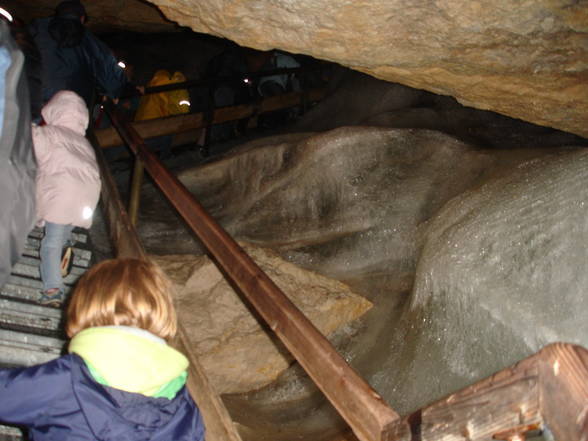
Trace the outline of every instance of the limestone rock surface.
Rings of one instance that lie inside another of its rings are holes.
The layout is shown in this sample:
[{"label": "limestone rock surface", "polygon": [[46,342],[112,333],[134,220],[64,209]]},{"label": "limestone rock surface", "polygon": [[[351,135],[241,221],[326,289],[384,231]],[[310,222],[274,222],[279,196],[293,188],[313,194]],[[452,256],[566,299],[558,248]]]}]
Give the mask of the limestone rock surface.
[{"label": "limestone rock surface", "polygon": [[407,3],[401,0],[371,0],[349,1],[323,0],[260,0],[255,2],[227,0],[204,1],[196,0],[152,0],[168,18],[196,31],[224,37],[243,45],[260,49],[278,48],[338,63],[386,80],[444,95],[454,96],[463,104],[568,131],[588,138],[588,7],[585,2],[566,0],[538,0],[523,2],[500,0],[490,2],[451,0],[427,0]]},{"label": "limestone rock surface", "polygon": [[492,112],[461,105],[452,97],[439,95],[381,80],[347,68],[332,68],[332,77],[329,83],[330,94],[303,114],[292,126],[292,131],[311,131],[320,132],[344,126],[373,126],[393,128],[421,128],[441,131],[479,148],[498,149],[509,149],[559,147],[565,145],[588,145],[588,139],[570,133],[512,118]]},{"label": "limestone rock surface", "polygon": [[[350,1],[328,0],[258,0],[254,2],[239,0],[152,0],[150,4],[142,0],[103,0],[99,2],[85,2],[91,20],[88,25],[98,31],[121,29],[149,32],[178,30],[178,24],[198,32],[224,37],[245,46],[260,49],[276,48],[334,62],[388,81],[453,97],[465,105],[588,137],[588,6],[585,1],[565,0],[538,0],[528,1],[498,0],[490,2],[453,0],[423,0],[415,3],[398,0],[364,0]],[[52,0],[38,0],[33,3],[19,0],[7,0],[2,4],[24,19],[50,15],[57,3]]]},{"label": "limestone rock surface", "polygon": [[[187,331],[191,343],[212,384],[219,393],[244,392],[261,387],[272,381],[292,363],[293,359],[287,350],[255,314],[251,314],[250,306],[231,287],[213,262],[204,256],[179,255],[153,257],[176,284],[178,314]],[[300,268],[283,260],[269,250],[247,245],[245,250],[263,270],[324,335],[328,336],[344,325],[360,317],[372,307],[371,303],[362,297],[355,294],[343,283]]]},{"label": "limestone rock surface", "polygon": [[[156,6],[141,0],[110,0],[92,1],[82,0],[89,19],[87,26],[95,32],[108,32],[120,30],[126,30],[142,32],[168,32],[177,30],[177,24],[166,19]],[[36,0],[32,1],[12,0],[7,0],[2,2],[2,7],[10,10],[12,14],[27,22],[35,18],[51,16],[60,1],[56,0]]]}]

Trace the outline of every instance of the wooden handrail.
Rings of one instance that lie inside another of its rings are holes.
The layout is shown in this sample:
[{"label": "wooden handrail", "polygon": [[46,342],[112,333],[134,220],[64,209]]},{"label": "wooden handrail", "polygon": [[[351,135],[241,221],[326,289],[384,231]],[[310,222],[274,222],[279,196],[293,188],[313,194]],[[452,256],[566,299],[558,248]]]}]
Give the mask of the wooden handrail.
[{"label": "wooden handrail", "polygon": [[[283,74],[301,74],[320,70],[324,67],[320,66],[309,67],[284,68],[278,68],[269,70],[261,70],[254,72],[247,72],[240,75],[235,75],[219,76],[194,80],[189,80],[179,83],[175,83],[157,86],[146,87],[144,93],[145,94],[150,94],[181,89],[186,89],[216,84],[231,81],[241,81],[246,78],[251,79]],[[138,94],[138,92],[131,95],[126,95],[121,98],[129,98]]]},{"label": "wooden handrail", "polygon": [[[157,136],[180,133],[205,127],[210,124],[215,124],[249,117],[254,115],[300,105],[304,102],[317,101],[325,97],[326,89],[311,89],[305,92],[289,93],[263,99],[257,103],[219,108],[214,109],[211,120],[207,121],[204,112],[178,115],[155,119],[132,122],[131,124],[141,138],[146,139]],[[95,130],[95,135],[99,144],[103,149],[122,145],[123,141],[116,128],[99,129]]]},{"label": "wooden handrail", "polygon": [[164,167],[157,157],[147,149],[138,133],[130,124],[121,122],[111,105],[107,103],[106,108],[114,125],[128,146],[143,163],[157,185],[195,233],[226,275],[255,308],[350,426],[357,437],[362,441],[381,441],[390,440],[390,429],[400,417],[383,400],[347,363],[330,343],[244,251],[208,213],[180,181]]}]

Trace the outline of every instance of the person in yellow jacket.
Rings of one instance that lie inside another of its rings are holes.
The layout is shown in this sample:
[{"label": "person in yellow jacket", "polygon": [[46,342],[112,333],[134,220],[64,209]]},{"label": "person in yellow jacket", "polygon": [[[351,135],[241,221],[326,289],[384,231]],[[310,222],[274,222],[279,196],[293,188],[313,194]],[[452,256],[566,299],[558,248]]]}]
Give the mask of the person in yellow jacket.
[{"label": "person in yellow jacket", "polygon": [[[143,95],[140,100],[138,108],[135,116],[135,121],[146,120],[165,117],[173,115],[188,113],[190,109],[189,93],[187,89],[177,89],[175,90]],[[152,87],[185,82],[186,78],[182,72],[177,71],[172,74],[166,70],[160,69],[155,72],[147,87]],[[159,152],[160,157],[163,159],[171,156],[171,148],[173,135],[163,135],[146,141],[147,145]]]}]

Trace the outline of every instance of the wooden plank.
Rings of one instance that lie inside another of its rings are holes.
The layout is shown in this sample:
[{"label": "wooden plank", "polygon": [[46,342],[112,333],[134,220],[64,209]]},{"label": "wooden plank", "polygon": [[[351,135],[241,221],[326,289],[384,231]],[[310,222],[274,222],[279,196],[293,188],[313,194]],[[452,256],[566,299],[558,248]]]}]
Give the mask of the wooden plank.
[{"label": "wooden plank", "polygon": [[539,359],[541,374],[541,394],[542,412],[546,424],[557,440],[574,441],[588,441],[588,351],[582,347],[568,344],[558,343],[547,346],[542,352],[544,356]]},{"label": "wooden plank", "polygon": [[[190,364],[188,374],[187,387],[198,406],[202,414],[205,425],[207,441],[242,441],[226,408],[220,397],[213,388],[206,376],[205,372],[196,356],[184,342],[188,341],[183,327],[179,323],[177,339],[172,344],[188,357]],[[101,201],[110,235],[118,257],[128,257],[145,258],[146,254],[136,230],[130,221],[113,178],[109,170],[102,151],[95,147],[98,164],[101,170],[102,184]],[[95,138],[90,134],[89,139],[95,143]]]},{"label": "wooden plank", "polygon": [[390,429],[399,417],[367,383],[357,374],[335,350],[330,343],[244,251],[206,211],[181,182],[164,167],[154,154],[146,148],[137,132],[129,125],[121,126],[111,111],[111,117],[125,141],[143,162],[154,181],[206,247],[225,274],[252,304],[350,426],[361,441],[382,441],[390,439]]},{"label": "wooden plank", "polygon": [[392,439],[396,441],[445,441],[449,440],[488,441],[501,432],[535,428],[548,429],[557,441],[588,441],[588,351],[582,347],[560,343],[548,346],[532,356],[514,365],[419,410],[399,421],[393,429]]},{"label": "wooden plank", "polygon": [[[325,94],[325,89],[312,89],[302,93],[290,93],[264,99],[258,103],[220,108],[216,109],[213,114],[212,123],[220,123],[249,117],[255,114],[267,112],[300,105],[302,100],[311,101],[317,101],[323,98]],[[204,113],[195,113],[171,116],[163,118],[133,122],[131,124],[141,138],[146,139],[157,136],[180,133],[208,126]],[[98,143],[102,148],[106,148],[123,145],[123,141],[115,127],[95,130],[95,136]]]},{"label": "wooden plank", "polygon": [[241,438],[233,421],[220,396],[216,393],[196,355],[189,345],[189,339],[183,326],[179,322],[178,331],[178,337],[173,345],[190,360],[190,369],[187,381],[187,386],[198,405],[203,415],[206,431],[205,437],[207,441],[241,441]]},{"label": "wooden plank", "polygon": [[538,380],[536,371],[532,370],[528,372],[517,372],[507,378],[499,378],[503,375],[491,377],[490,380],[452,395],[443,401],[427,407],[423,411],[412,416],[407,421],[413,432],[416,427],[413,423],[416,417],[421,419],[420,433],[423,440],[441,440],[461,437],[473,441],[492,439],[493,435],[507,428],[516,427],[523,424],[537,424],[541,422]]}]

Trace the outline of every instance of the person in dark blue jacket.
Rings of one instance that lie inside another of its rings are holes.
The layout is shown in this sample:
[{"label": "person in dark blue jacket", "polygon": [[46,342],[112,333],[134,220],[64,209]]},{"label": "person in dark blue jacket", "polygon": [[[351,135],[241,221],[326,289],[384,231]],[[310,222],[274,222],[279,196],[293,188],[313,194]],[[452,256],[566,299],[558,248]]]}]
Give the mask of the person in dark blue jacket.
[{"label": "person in dark blue jacket", "polygon": [[72,90],[84,99],[88,107],[92,108],[95,90],[114,99],[131,92],[136,88],[128,81],[125,73],[108,47],[84,27],[87,18],[85,9],[81,2],[74,0],[62,1],[58,6],[54,16],[35,20],[29,25],[29,31],[41,55],[42,71],[43,102],[47,102],[59,90]]},{"label": "person in dark blue jacket", "polygon": [[0,369],[0,421],[4,423],[27,426],[31,441],[68,440],[121,441],[204,441],[204,426],[200,412],[187,390],[185,385],[188,361],[184,355],[167,345],[166,341],[174,337],[177,326],[176,315],[170,292],[170,282],[155,264],[145,260],[127,258],[105,260],[88,270],[78,283],[67,310],[66,332],[71,338],[68,354],[43,364],[24,368]]}]

